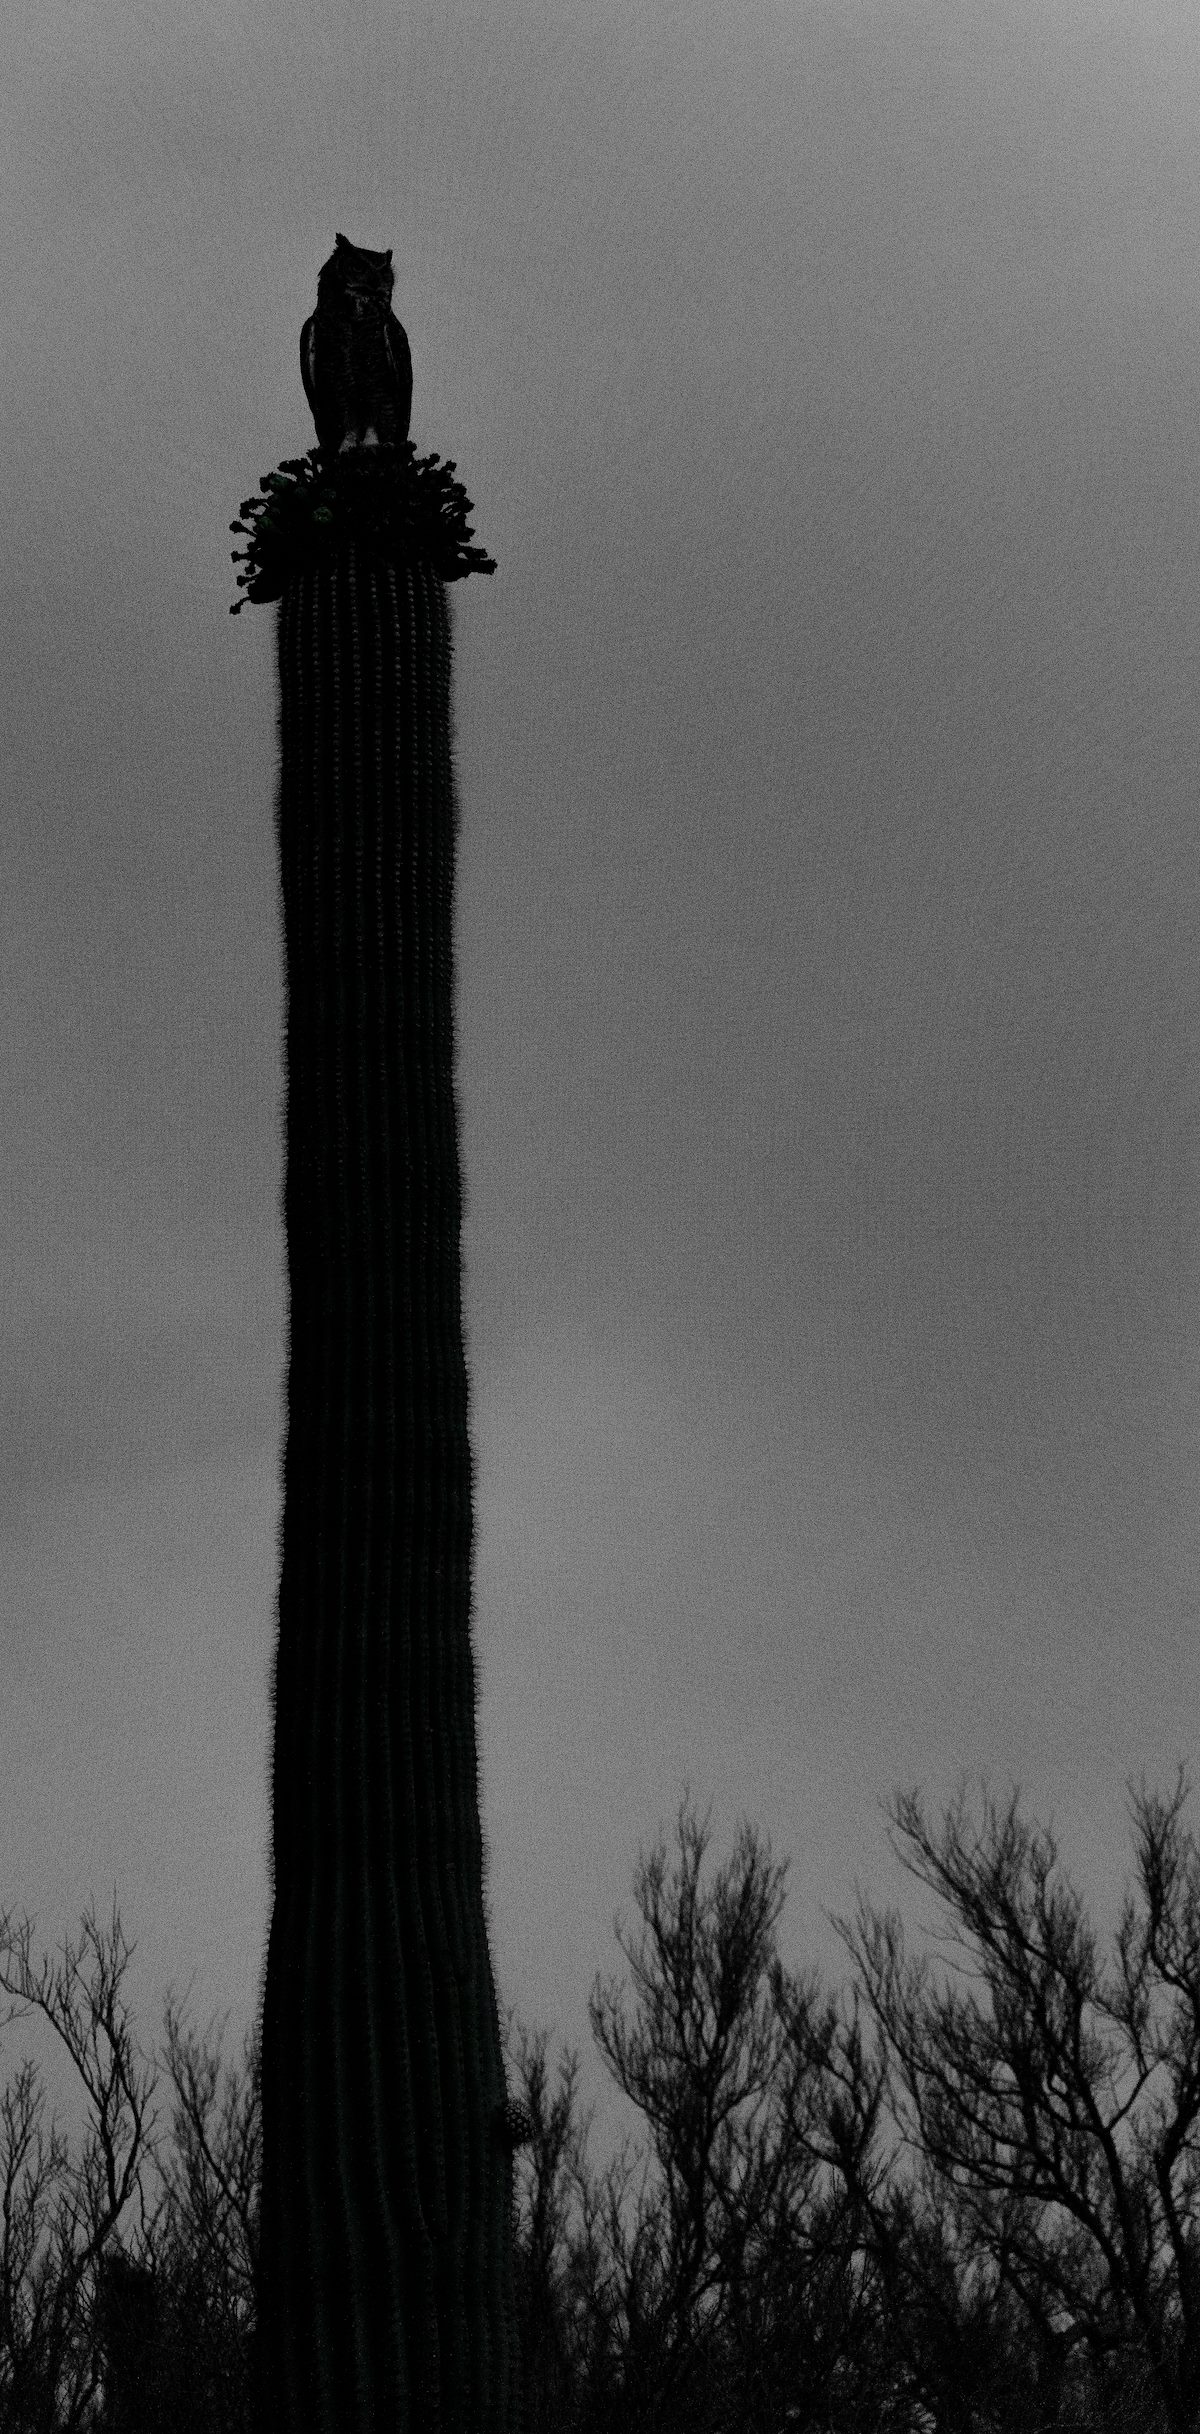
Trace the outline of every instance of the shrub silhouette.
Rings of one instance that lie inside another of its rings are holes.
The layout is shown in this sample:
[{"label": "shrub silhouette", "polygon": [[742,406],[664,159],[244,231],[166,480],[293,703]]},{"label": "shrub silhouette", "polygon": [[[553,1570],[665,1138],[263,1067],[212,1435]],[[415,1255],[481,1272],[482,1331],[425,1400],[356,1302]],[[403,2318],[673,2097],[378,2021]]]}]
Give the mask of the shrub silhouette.
[{"label": "shrub silhouette", "polygon": [[[892,1811],[901,1861],[951,1912],[950,1941],[962,1958],[947,1983],[935,1984],[928,1958],[906,1965],[898,1918],[875,1918],[860,1901],[857,1924],[838,1923],[888,2056],[898,2124],[937,2198],[943,2279],[947,2254],[970,2255],[1016,2313],[1020,2339],[1040,2362],[1049,2398],[1066,2407],[1071,2383],[1127,2392],[1129,2361],[1137,2361],[1140,2387],[1174,2434],[1193,2434],[1200,2409],[1200,1851],[1180,1820],[1189,1790],[1181,1767],[1171,1799],[1130,1792],[1139,1890],[1126,1893],[1110,1966],[1099,1961],[1094,1931],[1062,1870],[1052,1835],[1022,1820],[1015,1791],[1003,1815],[985,1797],[983,1826],[969,1824],[964,1785],[937,1835],[911,1792]],[[900,2287],[908,2273],[915,2322],[937,2277],[907,2265],[904,2237],[876,2207],[872,2232]]]},{"label": "shrub silhouette", "polygon": [[[893,1915],[835,1921],[855,1963],[852,1983],[836,2000],[782,1966],[774,1943],[786,1871],[744,1821],[729,1862],[701,1885],[708,1830],[683,1799],[671,1861],[661,1838],[634,1873],[641,1934],[617,1932],[633,1987],[596,1978],[588,2008],[596,2047],[646,2126],[593,2176],[572,2051],[548,2069],[547,2037],[506,2016],[524,2434],[927,2434],[1177,2434],[1198,2424],[1191,2337],[1200,2237],[1195,2161],[1200,2079],[1200,1857],[1182,1826],[1183,1775],[1171,1799],[1133,1799],[1140,1890],[1127,1898],[1108,1970],[1047,1834],[988,1804],[976,1829],[961,1794],[936,1834],[909,1793],[891,1811],[901,1856],[951,1913],[960,1975],[939,1983],[928,1961],[907,1962]],[[23,2064],[0,2104],[0,2434],[251,2434],[261,2142],[256,2038],[221,2080],[221,2030],[197,2040],[168,2004],[164,2059],[175,2098],[169,2150],[150,2109],[158,2074],[138,2056],[119,1990],[129,1955],[115,1906],[107,1937],[85,1918],[83,1942],[59,1970],[31,1970],[28,1926],[0,1918],[0,1980],[20,2010],[40,2008],[72,2052],[95,2117],[77,2168],[55,2129],[45,2141],[35,2072]]]}]

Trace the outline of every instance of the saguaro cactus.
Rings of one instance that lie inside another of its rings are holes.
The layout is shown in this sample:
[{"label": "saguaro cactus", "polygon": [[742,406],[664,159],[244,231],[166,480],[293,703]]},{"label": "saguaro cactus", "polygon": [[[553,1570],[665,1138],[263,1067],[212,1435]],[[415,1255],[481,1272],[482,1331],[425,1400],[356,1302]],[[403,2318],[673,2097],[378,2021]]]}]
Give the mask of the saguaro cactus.
[{"label": "saguaro cactus", "polygon": [[[471,1635],[472,1475],[460,1285],[460,1173],[455,1102],[452,905],[457,812],[451,746],[451,632],[445,579],[430,551],[369,539],[335,513],[309,548],[296,522],[281,574],[259,573],[251,598],[278,595],[279,775],[277,828],[286,946],[286,1221],[290,1322],[278,1636],[273,1692],[273,1900],[261,2017],[263,2158],[257,2375],[265,2434],[510,2434],[516,2420],[510,2125],[485,1910]],[[414,495],[411,448],[370,452],[374,487]]]}]

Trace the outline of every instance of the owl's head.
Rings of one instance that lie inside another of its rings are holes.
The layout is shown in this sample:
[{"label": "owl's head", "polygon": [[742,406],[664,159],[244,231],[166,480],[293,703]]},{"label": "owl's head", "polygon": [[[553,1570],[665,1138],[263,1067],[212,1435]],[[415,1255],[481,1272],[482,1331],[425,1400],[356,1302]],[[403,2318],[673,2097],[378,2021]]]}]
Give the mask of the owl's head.
[{"label": "owl's head", "polygon": [[318,304],[334,304],[352,311],[387,311],[390,307],[394,284],[391,247],[381,252],[353,245],[340,231],[336,236],[334,252],[322,267],[318,279]]}]

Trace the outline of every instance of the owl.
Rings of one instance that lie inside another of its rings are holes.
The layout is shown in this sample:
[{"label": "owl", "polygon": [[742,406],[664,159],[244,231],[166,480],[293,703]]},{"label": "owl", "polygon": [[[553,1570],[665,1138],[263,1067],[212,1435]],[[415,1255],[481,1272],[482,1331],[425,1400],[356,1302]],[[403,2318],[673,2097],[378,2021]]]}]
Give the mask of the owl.
[{"label": "owl", "polygon": [[394,282],[390,248],[381,253],[354,245],[338,232],[334,251],[319,271],[317,309],[304,326],[300,344],[302,377],[323,457],[358,447],[400,443],[408,436],[412,388],[411,356],[406,333],[390,308]]}]

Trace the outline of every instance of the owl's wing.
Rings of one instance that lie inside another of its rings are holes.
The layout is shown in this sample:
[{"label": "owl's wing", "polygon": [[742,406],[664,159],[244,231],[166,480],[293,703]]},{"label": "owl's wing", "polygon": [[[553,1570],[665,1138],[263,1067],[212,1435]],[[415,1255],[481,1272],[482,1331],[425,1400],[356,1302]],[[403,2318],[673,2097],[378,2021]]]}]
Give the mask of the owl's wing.
[{"label": "owl's wing", "polygon": [[300,342],[300,355],[302,379],[310,410],[315,420],[317,416],[317,398],[315,382],[315,345],[316,327],[314,315],[307,320],[302,330]]},{"label": "owl's wing", "polygon": [[412,371],[411,352],[405,330],[394,313],[389,311],[384,324],[385,339],[396,377],[400,431],[401,438],[408,437],[412,392]]}]

